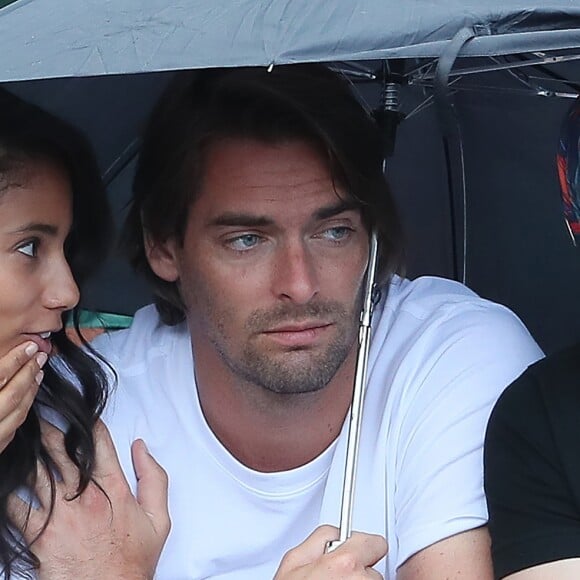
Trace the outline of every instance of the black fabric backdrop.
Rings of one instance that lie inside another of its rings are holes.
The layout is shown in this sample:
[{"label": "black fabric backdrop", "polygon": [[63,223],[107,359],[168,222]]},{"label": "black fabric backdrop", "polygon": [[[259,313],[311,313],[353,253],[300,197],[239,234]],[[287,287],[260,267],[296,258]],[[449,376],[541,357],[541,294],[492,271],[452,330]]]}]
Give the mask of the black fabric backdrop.
[{"label": "black fabric backdrop", "polygon": [[[454,96],[464,149],[467,199],[467,284],[484,297],[506,304],[520,316],[543,348],[550,352],[580,339],[580,249],[573,248],[562,217],[555,161],[560,124],[572,100],[481,89],[460,91]],[[96,148],[104,173],[116,163],[121,168],[109,185],[110,197],[120,224],[130,191],[134,160],[128,161],[149,110],[171,73],[150,73],[146,74],[6,83],[7,88],[75,122],[87,132]],[[454,277],[451,215],[441,131],[435,107],[431,106],[402,122],[398,131],[394,157],[389,163],[389,176],[407,232],[408,275],[412,277],[427,274]],[[121,255],[113,256],[86,293],[85,305],[91,309],[128,314],[151,299],[146,286],[132,274]],[[424,89],[410,88],[403,95],[403,109],[410,110],[424,95]],[[480,75],[470,88],[505,82],[505,74]],[[580,82],[580,61],[566,65],[566,77]],[[377,99],[378,89],[362,85],[356,89],[371,102]]]}]

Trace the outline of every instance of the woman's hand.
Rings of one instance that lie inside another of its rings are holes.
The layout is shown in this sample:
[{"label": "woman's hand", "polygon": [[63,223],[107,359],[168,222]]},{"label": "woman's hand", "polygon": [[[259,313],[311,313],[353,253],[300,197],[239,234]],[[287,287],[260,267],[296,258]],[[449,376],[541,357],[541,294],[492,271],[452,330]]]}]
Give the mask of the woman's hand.
[{"label": "woman's hand", "polygon": [[38,351],[38,346],[31,340],[15,347],[0,359],[0,454],[12,440],[16,430],[25,420],[42,381],[43,375],[42,369],[48,358],[46,353]]},{"label": "woman's hand", "polygon": [[331,526],[321,526],[314,531],[303,543],[291,550],[285,555],[275,576],[274,580],[308,580],[341,579],[345,580],[366,579],[379,579],[383,577],[372,567],[387,554],[387,543],[383,537],[376,535],[356,532],[343,544],[330,553],[324,553],[327,543],[338,538],[338,530]]}]

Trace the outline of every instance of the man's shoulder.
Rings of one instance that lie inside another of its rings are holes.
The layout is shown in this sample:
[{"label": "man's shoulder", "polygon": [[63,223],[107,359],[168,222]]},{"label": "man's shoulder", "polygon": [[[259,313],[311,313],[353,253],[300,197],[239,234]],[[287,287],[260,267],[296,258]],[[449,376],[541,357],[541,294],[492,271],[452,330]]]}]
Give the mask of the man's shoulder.
[{"label": "man's shoulder", "polygon": [[411,384],[409,388],[416,390],[420,384],[425,388],[433,387],[434,393],[442,385],[458,384],[460,389],[471,388],[478,383],[482,397],[493,391],[495,397],[529,365],[542,357],[543,353],[519,318],[506,307],[481,298],[464,286],[456,282],[437,278],[422,278],[412,281],[394,279],[388,297],[378,306],[379,312],[375,322],[370,360],[380,362],[375,370],[407,377]]},{"label": "man's shoulder", "polygon": [[525,336],[527,340],[533,341],[527,330],[516,314],[503,305],[482,298],[463,284],[452,280],[430,276],[426,276],[411,280],[394,278],[389,287],[384,313],[392,318],[395,324],[400,319],[404,320],[406,325],[413,323],[425,330],[432,328],[445,328],[453,333],[455,329],[467,334],[471,330],[479,331],[488,329],[495,333],[501,329],[514,331],[518,335]]},{"label": "man's shoulder", "polygon": [[394,277],[388,288],[388,303],[391,309],[413,312],[418,316],[423,317],[430,314],[437,309],[453,306],[482,306],[497,305],[482,298],[462,283],[448,279],[432,276],[423,276],[412,280]]},{"label": "man's shoulder", "polygon": [[104,333],[93,340],[92,347],[114,366],[119,365],[125,366],[134,361],[143,361],[148,355],[169,352],[176,341],[182,338],[187,332],[184,324],[173,326],[165,325],[161,320],[154,305],[147,305],[136,312],[130,327],[126,329]]},{"label": "man's shoulder", "polygon": [[[147,306],[137,311],[132,323],[128,329],[108,333],[100,336],[93,341],[96,351],[107,361],[112,386],[104,418],[116,439],[126,432],[135,439],[136,427],[145,416],[155,417],[157,427],[165,429],[176,420],[172,415],[173,403],[193,382],[190,341],[186,323],[170,327],[162,323],[154,306]],[[143,433],[148,433],[148,426]]]},{"label": "man's shoulder", "polygon": [[411,282],[395,280],[388,297],[379,307],[382,311],[375,322],[370,361],[379,380],[393,382],[395,377],[406,377],[403,381],[395,383],[403,385],[402,391],[430,393],[435,396],[442,388],[449,392],[469,390],[473,401],[479,397],[496,399],[504,389],[530,365],[542,357],[543,353],[519,318],[505,307],[483,299],[461,284],[436,278],[423,278]]}]

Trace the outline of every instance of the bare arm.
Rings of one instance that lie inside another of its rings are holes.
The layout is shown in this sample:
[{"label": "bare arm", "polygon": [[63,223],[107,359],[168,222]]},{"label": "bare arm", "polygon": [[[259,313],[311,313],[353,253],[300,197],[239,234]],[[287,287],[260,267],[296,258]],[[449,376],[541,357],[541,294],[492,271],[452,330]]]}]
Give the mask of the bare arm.
[{"label": "bare arm", "polygon": [[132,447],[133,462],[138,482],[137,498],[133,496],[122,471],[110,436],[105,426],[100,422],[95,429],[96,455],[97,459],[94,480],[79,497],[74,498],[78,480],[76,468],[65,453],[62,432],[47,424],[43,425],[43,437],[63,479],[57,482],[55,504],[47,528],[35,539],[46,520],[50,497],[47,475],[40,466],[35,491],[41,504],[38,509],[32,509],[27,523],[25,517],[27,507],[17,496],[10,497],[10,511],[41,564],[38,576],[40,580],[100,580],[104,578],[122,578],[126,580],[146,580],[153,578],[158,559],[170,529],[170,524],[167,506],[167,475],[148,453],[142,440],[135,442]]},{"label": "bare arm", "polygon": [[328,580],[340,578],[346,580],[381,579],[383,577],[371,567],[386,555],[387,548],[386,541],[381,536],[356,532],[353,533],[352,537],[334,551],[328,554],[324,552],[327,542],[338,538],[338,529],[331,526],[320,526],[301,544],[285,555],[275,576],[274,580]]},{"label": "bare arm", "polygon": [[432,580],[436,578],[444,578],[448,580],[493,580],[493,574],[490,550],[490,542],[487,528],[483,527],[461,533],[436,543],[422,550],[408,559],[397,571],[397,580]]}]

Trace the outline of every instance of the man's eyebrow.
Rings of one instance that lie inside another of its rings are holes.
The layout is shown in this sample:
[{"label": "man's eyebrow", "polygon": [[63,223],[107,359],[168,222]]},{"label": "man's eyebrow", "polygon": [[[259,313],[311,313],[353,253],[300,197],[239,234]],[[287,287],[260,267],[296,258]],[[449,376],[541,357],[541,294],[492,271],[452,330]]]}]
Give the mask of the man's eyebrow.
[{"label": "man's eyebrow", "polygon": [[273,220],[264,216],[232,212],[226,212],[216,217],[209,222],[209,226],[230,226],[253,227],[261,227],[270,226],[274,224]]},{"label": "man's eyebrow", "polygon": [[348,211],[359,210],[359,205],[352,201],[341,201],[341,202],[324,207],[316,211],[314,217],[318,220],[323,220],[328,219],[335,216]]},{"label": "man's eyebrow", "polygon": [[[257,227],[275,226],[275,222],[271,218],[264,216],[234,212],[224,212],[213,219],[209,222],[209,226]],[[358,205],[354,202],[341,201],[341,202],[320,208],[314,214],[314,219],[319,221],[330,218],[347,211],[358,210]]]},{"label": "man's eyebrow", "polygon": [[43,233],[48,235],[53,236],[57,235],[58,229],[56,226],[44,223],[31,222],[20,227],[11,232],[15,234],[38,233]]}]

